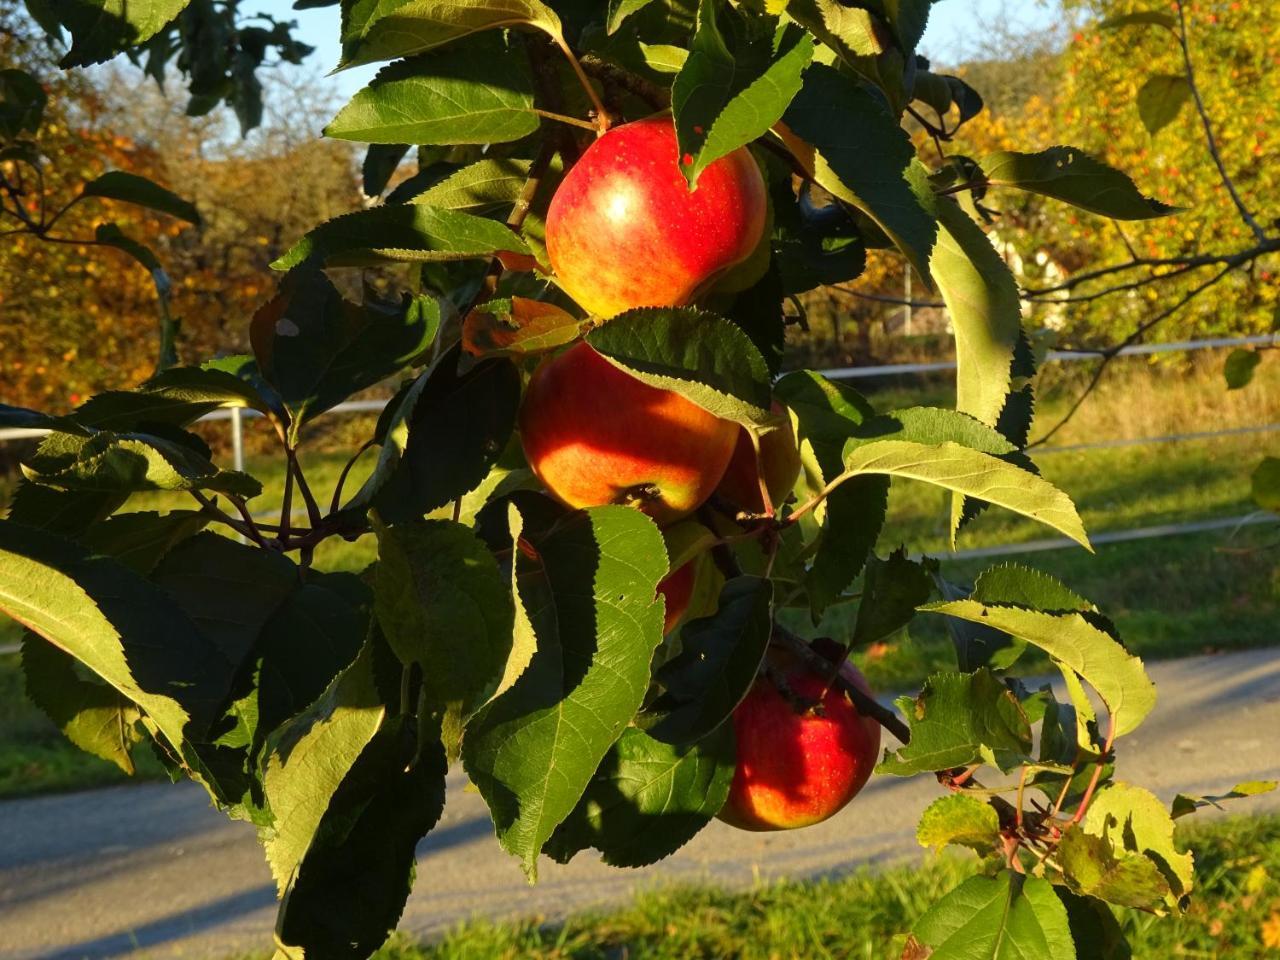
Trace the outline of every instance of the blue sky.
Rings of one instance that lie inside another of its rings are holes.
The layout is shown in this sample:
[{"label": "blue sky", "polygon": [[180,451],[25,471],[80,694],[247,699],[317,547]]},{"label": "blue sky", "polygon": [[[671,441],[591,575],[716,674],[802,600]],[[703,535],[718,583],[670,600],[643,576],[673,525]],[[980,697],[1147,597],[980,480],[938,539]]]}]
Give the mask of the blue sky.
[{"label": "blue sky", "polygon": [[[1029,3],[1025,0],[1012,3],[1008,0],[941,0],[934,6],[922,46],[922,53],[941,61],[954,61],[979,44],[984,24],[1001,17],[1007,22],[1009,8],[1018,8],[1015,24],[1024,24],[1030,29],[1045,22],[1050,13],[1039,3]],[[249,8],[269,13],[280,19],[293,19],[298,22],[300,39],[316,47],[311,69],[330,70],[339,58],[338,32],[339,14],[337,6],[297,11],[292,10],[290,0],[261,0],[258,4]],[[378,68],[373,65],[346,71],[329,79],[341,96],[348,97],[367,83]]]}]

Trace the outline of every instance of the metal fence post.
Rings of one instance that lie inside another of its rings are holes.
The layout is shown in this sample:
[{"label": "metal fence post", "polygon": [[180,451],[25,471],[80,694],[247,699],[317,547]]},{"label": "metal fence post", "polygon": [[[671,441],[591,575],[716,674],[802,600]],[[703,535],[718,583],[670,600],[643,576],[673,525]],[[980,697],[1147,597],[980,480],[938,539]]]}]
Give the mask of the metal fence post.
[{"label": "metal fence post", "polygon": [[243,472],[244,467],[243,442],[243,432],[241,408],[233,406],[230,410],[230,417],[232,440],[234,470]]}]

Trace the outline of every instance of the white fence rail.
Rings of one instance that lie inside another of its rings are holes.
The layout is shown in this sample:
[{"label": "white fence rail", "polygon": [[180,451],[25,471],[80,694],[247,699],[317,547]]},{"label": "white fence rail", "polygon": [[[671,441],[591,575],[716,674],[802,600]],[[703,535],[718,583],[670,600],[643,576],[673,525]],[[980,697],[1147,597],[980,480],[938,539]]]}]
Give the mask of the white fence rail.
[{"label": "white fence rail", "polygon": [[[1091,536],[1093,544],[1098,545],[1220,530],[1235,530],[1248,526],[1279,522],[1280,516],[1254,513],[1249,515],[1153,526],[1119,531],[1105,531]],[[1037,447],[1033,453],[1040,455],[1195,441],[1250,434],[1280,432],[1280,424],[1266,424],[1223,430],[1137,438],[1120,438],[1080,444]],[[1130,346],[1120,351],[1120,355],[1129,356],[1255,346],[1280,345],[1280,334],[1241,338],[1220,338]],[[956,362],[940,362],[826,369],[821,372],[830,379],[860,379],[956,370]],[[947,556],[954,559],[976,559],[1061,549],[1075,545],[1067,539],[1046,539],[958,551]],[[233,409],[216,411],[203,417],[202,421],[230,421],[234,467],[243,470],[243,418],[261,416],[257,411]],[[328,412],[336,414],[381,412],[387,400],[347,401],[334,407]],[[1049,362],[1071,362],[1096,359],[1102,351],[1051,351],[1048,356]],[[38,437],[48,434],[47,430],[13,428],[0,430],[0,442]]]}]

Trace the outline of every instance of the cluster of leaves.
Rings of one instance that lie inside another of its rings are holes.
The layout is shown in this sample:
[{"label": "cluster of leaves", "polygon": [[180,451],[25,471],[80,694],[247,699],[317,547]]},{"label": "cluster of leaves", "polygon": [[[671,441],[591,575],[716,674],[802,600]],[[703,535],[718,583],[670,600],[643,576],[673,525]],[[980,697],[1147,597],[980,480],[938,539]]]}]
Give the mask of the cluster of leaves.
[{"label": "cluster of leaves", "polygon": [[[1017,511],[1088,545],[1076,508],[1026,457],[1036,365],[1011,273],[980,227],[964,169],[927,169],[900,124],[913,102],[977,109],[965,85],[932,75],[915,53],[931,4],[924,0],[843,5],[830,0],[774,2],[423,0],[394,4],[347,0],[342,8],[344,64],[395,60],[333,120],[328,134],[367,141],[366,192],[380,197],[401,158],[417,145],[419,171],[377,204],[318,225],[275,262],[285,277],[251,324],[252,354],[163,370],[135,391],[100,394],[64,417],[0,406],[0,425],[49,429],[0,528],[0,608],[30,628],[24,659],[29,690],[78,745],[127,766],[129,748],[146,739],[173,771],[199,781],[229,814],[256,824],[282,898],[276,937],[284,957],[366,957],[388,936],[408,897],[416,844],[442,813],[446,766],[459,759],[491,810],[498,840],[533,879],[541,854],[563,861],[592,848],[612,865],[643,866],[675,851],[714,818],[735,768],[731,713],[755,680],[770,644],[818,656],[773,619],[781,609],[857,605],[848,647],[880,640],[920,614],[945,618],[955,638],[956,666],[899,704],[908,723],[866,702],[904,742],[879,767],[887,775],[936,777],[949,792],[923,815],[921,842],[978,849],[986,867],[923,917],[906,952],[915,958],[980,943],[988,956],[1122,957],[1111,902],[1163,913],[1180,909],[1193,888],[1191,856],[1174,847],[1172,813],[1143,788],[1112,780],[1113,749],[1153,708],[1153,685],[1101,612],[1059,583],[1024,567],[995,567],[969,588],[945,582],[927,560],[877,555],[891,479],[929,483],[953,493],[952,538],[989,505]],[[799,441],[803,471],[789,500],[757,517],[706,508],[707,538],[683,536],[622,505],[569,510],[539,490],[514,435],[525,375],[541,356],[581,337],[614,365],[761,435],[787,417]],[[597,127],[671,107],[687,180],[735,148],[750,146],[768,180],[773,228],[758,254],[724,277],[697,308],[653,308],[588,318],[548,281],[543,226],[549,196]],[[957,337],[959,409],[877,410],[855,391],[807,370],[778,377],[787,296],[858,276],[866,247],[897,249],[948,304]],[[295,456],[311,422],[354,392],[395,375],[404,380],[364,448],[377,448],[377,463],[360,489],[316,497]],[[987,157],[984,176],[1119,219],[1167,214],[1119,172],[1072,149]],[[250,408],[277,428],[289,478],[278,525],[254,516],[255,478],[218,467],[189,424],[217,407]],[[677,633],[664,638],[660,580],[701,551],[719,571],[720,590]],[[406,272],[413,288],[398,299],[347,300],[326,271],[388,263]],[[375,532],[379,560],[360,576],[316,571],[310,555],[320,541]],[[1049,653],[1067,692],[1025,686],[1005,673],[1029,643]],[[120,512],[133,491],[185,490],[199,508],[160,515]],[[293,524],[295,491],[309,522]]]}]

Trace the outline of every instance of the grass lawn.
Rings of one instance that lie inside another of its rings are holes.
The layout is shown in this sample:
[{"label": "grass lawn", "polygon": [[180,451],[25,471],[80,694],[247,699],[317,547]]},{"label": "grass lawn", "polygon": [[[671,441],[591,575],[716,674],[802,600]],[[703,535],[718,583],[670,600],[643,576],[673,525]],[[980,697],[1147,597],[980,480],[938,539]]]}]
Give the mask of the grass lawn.
[{"label": "grass lawn", "polygon": [[[434,944],[420,945],[401,937],[378,954],[378,960],[764,960],[887,960],[900,956],[902,946],[894,939],[907,931],[925,908],[971,872],[973,860],[947,857],[928,861],[923,866],[857,874],[817,882],[768,885],[741,894],[700,887],[677,888],[641,895],[619,910],[586,914],[552,925],[535,919],[512,923],[477,922],[458,927]],[[1138,960],[1166,960],[1177,957],[1234,960],[1273,957],[1280,946],[1280,817],[1228,819],[1180,831],[1181,839],[1196,849],[1199,889],[1186,916],[1163,920],[1126,909],[1119,914]],[[422,874],[420,884],[433,880]]]}]

